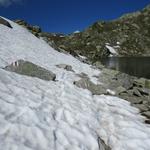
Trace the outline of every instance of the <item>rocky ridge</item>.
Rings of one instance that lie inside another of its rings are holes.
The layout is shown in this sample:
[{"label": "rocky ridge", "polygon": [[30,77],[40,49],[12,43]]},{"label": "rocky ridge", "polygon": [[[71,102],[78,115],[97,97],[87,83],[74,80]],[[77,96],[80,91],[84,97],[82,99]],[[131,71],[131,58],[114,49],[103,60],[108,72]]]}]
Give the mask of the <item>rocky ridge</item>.
[{"label": "rocky ridge", "polygon": [[98,21],[93,24],[82,32],[76,32],[68,35],[42,32],[41,28],[37,26],[32,26],[22,20],[16,20],[15,22],[25,27],[37,37],[41,37],[46,41],[53,47],[59,51],[64,50],[70,53],[75,56],[81,55],[85,56],[92,62],[94,62],[102,57],[106,57],[111,55],[120,56],[150,56],[150,32],[149,28],[150,24],[150,6],[148,6],[142,10],[137,12],[124,15],[121,17],[115,20],[109,21]]},{"label": "rocky ridge", "polygon": [[140,11],[122,16],[121,18],[111,21],[98,21],[83,31],[78,33],[74,33],[66,36],[63,39],[56,41],[56,45],[58,45],[58,47],[62,48],[68,51],[74,51],[78,54],[83,55],[87,57],[91,60],[93,61],[98,60],[102,57],[106,57],[111,55],[124,56],[150,56],[150,32],[149,28],[150,24],[150,6],[147,6],[147,7]]},{"label": "rocky ridge", "polygon": [[19,20],[15,20],[14,22],[20,25],[29,30],[29,32],[30,32],[34,35],[39,38],[42,38],[44,40],[51,46],[57,50],[58,50],[60,49],[56,46],[55,41],[59,41],[60,39],[64,37],[64,35],[62,34],[57,33],[53,33],[43,32],[41,28],[42,27],[40,27],[36,25],[32,25],[23,20],[17,19]]}]

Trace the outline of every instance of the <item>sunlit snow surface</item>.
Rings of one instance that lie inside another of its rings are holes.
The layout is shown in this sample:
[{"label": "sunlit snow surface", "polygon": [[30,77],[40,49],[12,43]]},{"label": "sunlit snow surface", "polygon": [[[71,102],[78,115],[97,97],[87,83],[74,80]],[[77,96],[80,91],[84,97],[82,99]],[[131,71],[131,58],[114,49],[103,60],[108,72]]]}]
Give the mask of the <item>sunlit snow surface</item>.
[{"label": "sunlit snow surface", "polygon": [[[55,73],[57,77],[57,82],[50,81],[50,82],[45,81],[35,78],[20,75],[0,69],[0,150],[99,150],[97,138],[100,137],[114,150],[150,150],[150,126],[143,123],[143,119],[136,108],[131,107],[128,102],[115,97],[100,95],[102,96],[93,96],[89,91],[78,88],[72,84],[73,81],[79,79],[76,74],[83,72],[89,75],[90,79],[94,82],[98,82],[91,76],[97,75],[101,72],[93,69],[88,65],[80,62],[71,56],[57,52],[48,46],[44,41],[40,40],[21,27],[11,22],[13,29],[0,25],[0,67],[2,68],[11,63],[19,59],[27,60],[43,67]],[[70,72],[56,67],[57,64],[67,64],[72,66],[75,72]]]}]

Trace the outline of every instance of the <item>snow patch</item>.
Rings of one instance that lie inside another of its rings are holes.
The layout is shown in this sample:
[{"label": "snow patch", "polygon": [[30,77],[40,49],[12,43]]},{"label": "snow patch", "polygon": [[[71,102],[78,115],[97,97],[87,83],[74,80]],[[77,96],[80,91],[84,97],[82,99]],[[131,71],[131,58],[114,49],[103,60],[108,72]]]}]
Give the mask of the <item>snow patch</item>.
[{"label": "snow patch", "polygon": [[114,55],[118,55],[117,51],[115,50],[116,49],[108,45],[106,45],[106,47],[109,51],[110,53]]},{"label": "snow patch", "polygon": [[73,32],[76,34],[81,32],[78,30]]}]

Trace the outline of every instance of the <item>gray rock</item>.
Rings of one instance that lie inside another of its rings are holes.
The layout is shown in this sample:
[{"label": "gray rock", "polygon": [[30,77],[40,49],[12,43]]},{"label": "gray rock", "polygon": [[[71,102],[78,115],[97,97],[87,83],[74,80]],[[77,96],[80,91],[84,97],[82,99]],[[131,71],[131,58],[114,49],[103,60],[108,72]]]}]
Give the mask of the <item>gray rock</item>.
[{"label": "gray rock", "polygon": [[139,91],[137,88],[133,88],[133,95],[140,97],[142,97],[141,93]]},{"label": "gray rock", "polygon": [[100,61],[96,61],[93,65],[97,67],[95,68],[102,69],[104,68],[104,64],[103,66],[102,63]]},{"label": "gray rock", "polygon": [[150,104],[148,98],[146,99],[142,99],[142,104],[146,105],[148,105],[146,106],[150,108]]},{"label": "gray rock", "polygon": [[105,140],[102,140],[99,136],[98,140],[99,150],[111,150],[111,148],[107,145],[106,144],[104,141]]},{"label": "gray rock", "polygon": [[116,79],[114,79],[119,72],[114,70],[104,68],[99,76],[99,79],[98,80],[103,83],[105,84],[108,89],[114,90],[118,87],[121,86],[119,82],[118,84],[118,80],[117,82]]},{"label": "gray rock", "polygon": [[132,97],[134,97],[133,90],[134,89],[129,89],[131,90],[127,90],[128,95]]},{"label": "gray rock", "polygon": [[131,88],[132,86],[133,88],[133,83],[134,77],[128,75],[124,73],[122,73],[118,71],[110,69],[105,69],[105,67],[102,71],[102,72],[99,77],[99,81],[105,84],[107,87],[108,88],[112,90],[117,91],[115,90],[119,87],[122,87],[126,89],[127,90]]},{"label": "gray rock", "polygon": [[73,71],[72,66],[64,64],[60,64],[55,66],[59,67],[57,68],[62,68],[68,71],[70,71],[74,72],[74,69]]},{"label": "gray rock", "polygon": [[120,86],[118,87],[117,87],[115,91],[118,96],[120,93],[123,93],[127,91],[124,87]]},{"label": "gray rock", "polygon": [[105,88],[109,89],[108,88],[114,91],[115,91],[116,95],[121,98],[130,102],[132,106],[136,107],[137,108],[142,112],[148,111],[150,108],[150,95],[149,93],[150,89],[145,88],[145,82],[147,79],[142,78],[138,79],[129,75],[117,71],[113,71],[109,69],[106,69],[104,68],[101,73],[99,77],[99,81],[105,84]]},{"label": "gray rock", "polygon": [[33,26],[32,29],[34,32],[39,33],[41,32],[41,28],[38,26]]},{"label": "gray rock", "polygon": [[1,24],[10,28],[12,28],[12,27],[9,22],[4,19],[0,17],[0,24]]},{"label": "gray rock", "polygon": [[105,88],[101,85],[97,85],[91,82],[90,79],[86,78],[82,78],[84,79],[80,79],[79,81],[75,81],[74,84],[80,88],[87,89],[92,92],[93,95],[96,95],[107,94],[107,92]]},{"label": "gray rock", "polygon": [[147,120],[146,118],[145,122],[146,124],[150,124],[150,120]]},{"label": "gray rock", "polygon": [[48,81],[52,80],[54,81],[56,77],[56,75],[50,71],[47,70],[35,64],[34,64],[31,62],[26,61],[22,60],[19,60],[15,62],[10,65],[5,67],[4,69],[8,71],[14,72],[19,74],[28,76],[35,77]]},{"label": "gray rock", "polygon": [[145,111],[147,112],[144,112],[141,114],[147,117],[150,118],[150,111]]},{"label": "gray rock", "polygon": [[133,104],[141,104],[143,102],[140,98],[130,97],[130,99],[127,99]]},{"label": "gray rock", "polygon": [[143,101],[140,97],[136,97],[128,94],[129,93],[122,93],[118,96],[121,98],[130,102],[132,103],[130,104],[142,104],[143,102]]},{"label": "gray rock", "polygon": [[146,96],[150,95],[150,89],[142,88],[138,88],[139,92],[143,95],[148,95]]},{"label": "gray rock", "polygon": [[88,78],[89,79],[88,75],[82,72],[83,73],[77,74],[80,78]]},{"label": "gray rock", "polygon": [[135,79],[133,83],[135,87],[136,86],[139,87],[143,87],[144,88],[145,87],[145,83],[146,79],[142,78],[138,79]]},{"label": "gray rock", "polygon": [[132,106],[136,107],[137,108],[142,112],[148,111],[149,109],[146,105],[142,104],[133,104]]},{"label": "gray rock", "polygon": [[124,73],[120,73],[120,71],[115,77],[118,83],[119,81],[120,85],[126,89],[130,89],[133,85],[133,83],[134,77],[133,77],[129,75]]},{"label": "gray rock", "polygon": [[18,24],[23,26],[27,26],[27,22],[23,21],[25,20],[18,19],[18,20],[13,21]]}]

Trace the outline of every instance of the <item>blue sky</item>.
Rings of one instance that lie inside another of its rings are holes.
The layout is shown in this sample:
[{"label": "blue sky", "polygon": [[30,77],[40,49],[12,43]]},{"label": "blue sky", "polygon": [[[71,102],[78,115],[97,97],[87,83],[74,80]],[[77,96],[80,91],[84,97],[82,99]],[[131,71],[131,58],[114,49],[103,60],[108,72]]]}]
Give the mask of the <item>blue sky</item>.
[{"label": "blue sky", "polygon": [[73,32],[77,30],[82,30],[87,27],[91,24],[98,20],[111,20],[121,16],[121,15],[129,12],[133,12],[141,9],[147,5],[150,4],[150,0],[0,0],[0,15],[10,19],[23,19],[32,24],[41,26],[44,31],[62,33],[69,33]]}]

